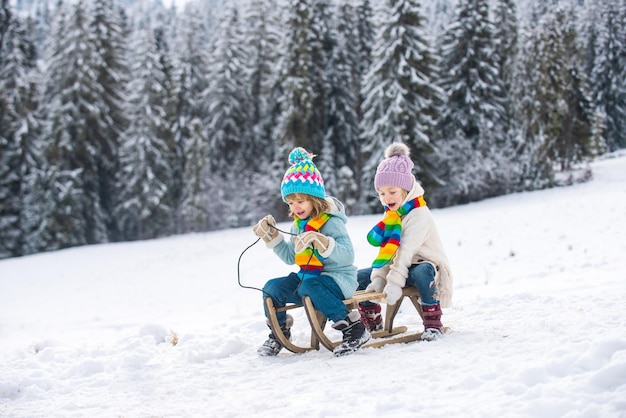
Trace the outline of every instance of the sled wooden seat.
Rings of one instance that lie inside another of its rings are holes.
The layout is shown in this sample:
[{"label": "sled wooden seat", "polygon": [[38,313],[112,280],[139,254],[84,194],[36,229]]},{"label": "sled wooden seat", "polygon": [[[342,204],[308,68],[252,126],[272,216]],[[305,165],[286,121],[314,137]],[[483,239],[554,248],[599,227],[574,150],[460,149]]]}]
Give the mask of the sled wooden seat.
[{"label": "sled wooden seat", "polygon": [[[265,307],[272,332],[285,348],[295,353],[303,353],[310,350],[319,350],[320,344],[331,351],[342,341],[333,341],[325,334],[324,330],[327,320],[324,314],[315,309],[309,297],[303,297],[303,305],[289,304],[283,307],[275,308],[272,298],[264,298]],[[394,305],[387,305],[385,312],[385,317],[383,329],[372,333],[372,339],[362,347],[376,348],[388,344],[421,340],[421,332],[407,334],[407,326],[393,327],[394,320],[405,297],[409,298],[420,316],[423,317],[422,310],[419,300],[419,293],[416,287],[407,287],[403,289],[401,299]],[[310,346],[298,346],[287,339],[280,328],[276,315],[279,312],[304,307],[311,329]],[[366,291],[356,291],[352,298],[343,300],[349,310],[358,309],[358,303],[365,301],[377,301],[385,298],[385,293]]]}]

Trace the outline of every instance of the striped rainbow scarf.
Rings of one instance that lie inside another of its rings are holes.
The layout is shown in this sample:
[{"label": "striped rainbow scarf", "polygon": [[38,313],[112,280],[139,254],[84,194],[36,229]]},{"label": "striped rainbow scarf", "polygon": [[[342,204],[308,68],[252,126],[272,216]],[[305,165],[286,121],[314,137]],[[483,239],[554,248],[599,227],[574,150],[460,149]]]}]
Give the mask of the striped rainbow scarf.
[{"label": "striped rainbow scarf", "polygon": [[377,256],[372,265],[373,268],[381,268],[392,260],[400,244],[400,240],[402,227],[402,217],[413,209],[422,206],[427,206],[423,196],[419,196],[403,204],[397,211],[392,211],[385,207],[385,214],[383,219],[373,227],[367,236],[367,240],[371,245],[381,247]]},{"label": "striped rainbow scarf", "polygon": [[[307,248],[302,252],[295,254],[295,262],[300,268],[300,272],[302,279],[313,276],[319,276],[323,269],[323,264],[318,257],[319,255],[317,249]],[[331,215],[327,213],[322,213],[319,217],[311,219],[310,218],[304,219],[295,218],[294,222],[299,231],[307,232],[308,231],[313,231],[318,232],[321,228],[331,217]]]}]

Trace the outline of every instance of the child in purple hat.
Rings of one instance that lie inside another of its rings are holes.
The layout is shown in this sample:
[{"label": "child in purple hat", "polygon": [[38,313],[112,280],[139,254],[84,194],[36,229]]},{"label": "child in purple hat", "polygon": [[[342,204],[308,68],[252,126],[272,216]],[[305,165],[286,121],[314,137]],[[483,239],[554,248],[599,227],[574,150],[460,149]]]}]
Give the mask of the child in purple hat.
[{"label": "child in purple hat", "polygon": [[[405,144],[397,142],[390,145],[385,152],[385,158],[378,166],[374,181],[375,188],[385,209],[384,218],[368,233],[368,243],[381,248],[371,267],[359,270],[357,276],[359,283],[359,288],[386,293],[386,304],[393,305],[400,301],[403,286],[414,286],[419,290],[423,316],[424,332],[421,339],[432,340],[441,335],[443,331],[441,307],[450,307],[452,292],[452,278],[448,261],[436,227],[434,219],[424,199],[424,190],[412,174],[414,164],[409,157],[409,149]],[[382,328],[381,306],[373,302],[364,302],[359,305],[361,320],[371,332]]]}]

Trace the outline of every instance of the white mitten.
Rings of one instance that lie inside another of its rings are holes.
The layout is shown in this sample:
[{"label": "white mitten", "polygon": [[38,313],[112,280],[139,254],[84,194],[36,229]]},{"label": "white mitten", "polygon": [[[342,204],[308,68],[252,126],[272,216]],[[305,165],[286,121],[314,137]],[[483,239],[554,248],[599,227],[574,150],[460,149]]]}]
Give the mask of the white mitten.
[{"label": "white mitten", "polygon": [[388,282],[384,289],[384,293],[386,293],[386,303],[389,305],[395,305],[400,299],[402,295],[402,288],[393,283]]},{"label": "white mitten", "polygon": [[375,277],[377,278],[372,279],[370,284],[367,286],[365,290],[368,291],[378,292],[382,292],[386,284],[386,280],[380,277]]}]

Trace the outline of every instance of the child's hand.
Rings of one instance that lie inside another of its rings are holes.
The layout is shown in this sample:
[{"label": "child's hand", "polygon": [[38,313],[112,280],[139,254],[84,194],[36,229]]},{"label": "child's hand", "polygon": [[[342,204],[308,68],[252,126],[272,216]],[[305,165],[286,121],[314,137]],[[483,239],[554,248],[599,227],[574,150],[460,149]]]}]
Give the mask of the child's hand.
[{"label": "child's hand", "polygon": [[402,288],[394,283],[388,282],[383,291],[386,293],[386,301],[388,305],[395,305],[400,299],[402,295]]},{"label": "child's hand", "polygon": [[269,246],[273,243],[278,241],[282,234],[275,228],[276,222],[272,215],[267,215],[260,220],[257,224],[253,226],[253,232],[258,236]]},{"label": "child's hand", "polygon": [[365,290],[368,291],[378,292],[382,292],[386,284],[386,280],[381,277],[377,277],[373,279],[372,279],[370,284],[367,286]]},{"label": "child's hand", "polygon": [[307,248],[315,248],[322,257],[328,257],[334,248],[335,242],[333,238],[314,231],[307,231],[293,238],[295,252],[299,253],[303,251]]}]

